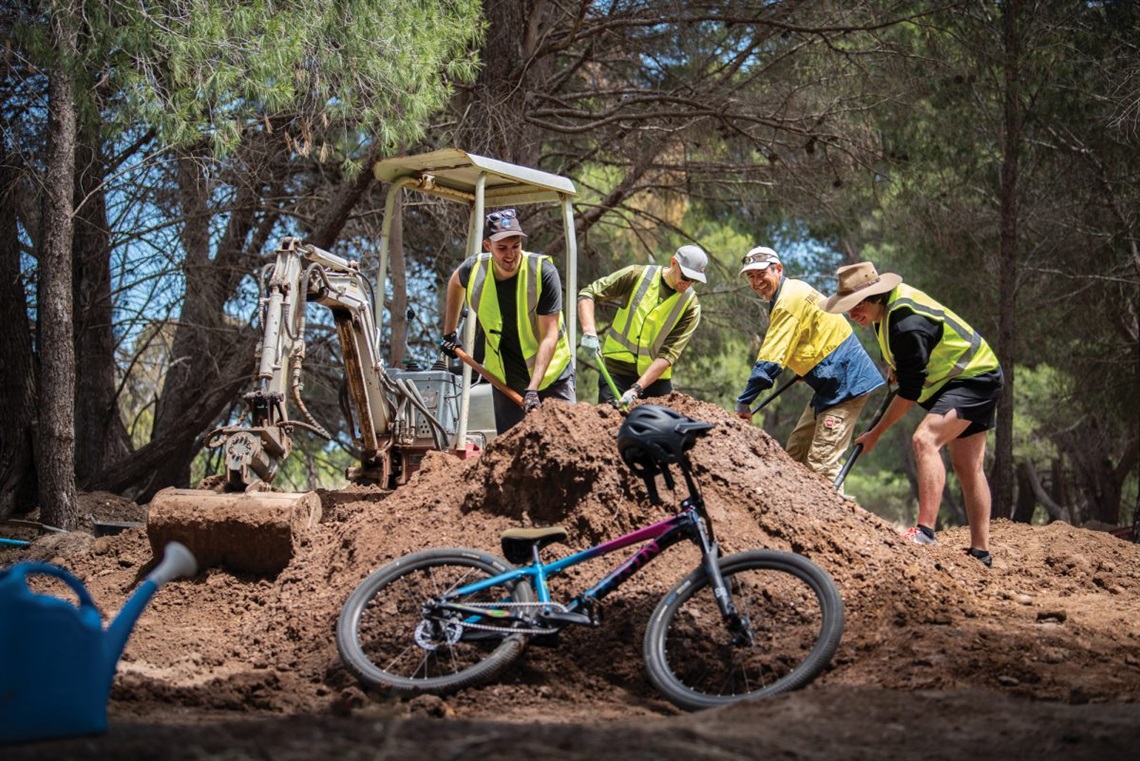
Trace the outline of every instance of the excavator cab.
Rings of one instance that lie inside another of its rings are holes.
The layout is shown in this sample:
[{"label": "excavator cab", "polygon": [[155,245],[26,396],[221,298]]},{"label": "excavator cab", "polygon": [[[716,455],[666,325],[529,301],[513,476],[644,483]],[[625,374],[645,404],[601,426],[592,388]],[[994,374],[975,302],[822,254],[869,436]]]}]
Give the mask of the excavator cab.
[{"label": "excavator cab", "polygon": [[[419,155],[381,160],[374,167],[375,179],[389,184],[382,229],[377,282],[386,282],[391,238],[391,224],[394,219],[399,193],[413,191],[467,206],[469,213],[466,257],[482,252],[484,216],[493,209],[538,204],[556,205],[561,211],[565,250],[564,305],[570,346],[576,346],[577,314],[575,308],[577,289],[577,249],[572,204],[576,191],[573,182],[564,177],[468,153],[459,149],[450,148]],[[462,376],[461,404],[456,435],[460,441],[467,434],[470,421],[472,380],[470,367],[464,365]],[[473,346],[476,329],[475,319],[464,320],[463,346]],[[494,433],[493,411],[489,418],[484,410],[479,410],[478,420],[489,424],[491,437]],[[480,389],[489,394],[489,387]]]},{"label": "excavator cab", "polygon": [[[468,221],[464,257],[482,251],[484,217],[495,208],[552,203],[560,213],[565,239],[565,303],[569,345],[576,345],[577,252],[572,205],[577,190],[568,178],[452,149],[379,161],[373,168],[375,179],[388,184],[379,249],[374,269],[290,237],[282,239],[263,275],[261,334],[254,388],[242,396],[246,411],[238,423],[217,429],[209,435],[209,446],[221,448],[224,467],[213,489],[166,489],[157,493],[148,510],[147,534],[156,549],[176,540],[195,553],[201,566],[222,565],[236,571],[272,575],[287,566],[299,537],[320,520],[321,508],[317,494],[272,491],[270,485],[282,461],[289,456],[298,427],[329,437],[305,407],[300,374],[305,355],[305,306],[313,302],[329,308],[335,322],[360,462],[345,474],[350,480],[372,482],[391,489],[407,482],[428,451],[446,451],[462,457],[475,455],[496,435],[490,385],[473,383],[469,365],[458,375],[446,367],[388,366],[381,344],[394,221],[404,193],[423,194],[466,206]],[[475,319],[464,320],[464,346],[472,347],[476,329]]]}]

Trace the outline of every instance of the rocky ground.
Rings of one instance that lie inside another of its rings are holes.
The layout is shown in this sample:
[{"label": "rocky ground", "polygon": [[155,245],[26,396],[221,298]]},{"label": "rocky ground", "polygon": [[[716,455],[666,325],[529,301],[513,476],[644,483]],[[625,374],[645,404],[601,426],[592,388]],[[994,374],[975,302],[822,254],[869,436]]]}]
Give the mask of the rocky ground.
[{"label": "rocky ground", "polygon": [[[662,761],[723,758],[868,759],[994,757],[1057,759],[1134,758],[1140,737],[1140,546],[1110,535],[1057,523],[1046,526],[994,522],[991,570],[965,555],[966,529],[940,531],[938,546],[920,547],[901,542],[894,527],[834,493],[829,484],[789,460],[776,441],[718,408],[676,393],[663,402],[691,416],[719,424],[690,454],[719,539],[728,552],[764,547],[801,552],[829,571],[841,589],[847,611],[847,630],[831,668],[805,690],[772,699],[687,715],[658,696],[644,675],[640,644],[647,616],[661,594],[694,565],[697,555],[685,546],[670,550],[607,601],[602,628],[568,630],[557,649],[533,648],[499,682],[448,697],[404,701],[364,691],[340,664],[334,640],[336,614],[354,587],[373,569],[407,552],[434,546],[469,546],[498,553],[498,533],[509,527],[563,524],[575,549],[599,542],[663,517],[618,457],[614,439],[622,417],[607,406],[549,404],[471,461],[434,453],[411,483],[390,494],[362,488],[321,495],[325,514],[284,570],[270,578],[214,567],[161,588],[135,626],[112,685],[108,734],[5,747],[4,759],[47,758],[462,758],[535,759],[652,758]],[[60,565],[80,576],[109,619],[154,562],[142,528],[97,538],[86,532],[47,535],[24,549],[0,550],[0,565],[31,557]],[[143,520],[141,510],[110,495],[84,495],[84,508],[104,522]],[[613,558],[586,565],[586,574],[602,574]],[[673,506],[684,494],[664,495]]]}]

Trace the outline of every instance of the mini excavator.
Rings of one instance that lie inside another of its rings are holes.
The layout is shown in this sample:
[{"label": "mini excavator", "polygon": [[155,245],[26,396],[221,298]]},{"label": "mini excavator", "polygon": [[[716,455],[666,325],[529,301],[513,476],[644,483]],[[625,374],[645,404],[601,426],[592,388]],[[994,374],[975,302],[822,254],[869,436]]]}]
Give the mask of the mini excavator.
[{"label": "mini excavator", "polygon": [[[392,222],[400,192],[418,192],[466,205],[469,210],[466,256],[482,250],[484,216],[493,208],[539,203],[559,205],[565,238],[565,303],[573,304],[576,291],[576,243],[571,202],[577,191],[566,178],[449,148],[419,155],[379,161],[373,175],[388,186],[374,288],[361,263],[338,256],[291,236],[281,239],[262,277],[261,338],[253,387],[242,396],[244,412],[239,422],[219,428],[208,436],[209,446],[220,448],[224,465],[214,490],[167,488],[156,494],[148,509],[147,535],[155,549],[177,540],[192,550],[202,567],[220,565],[237,572],[272,576],[287,566],[304,534],[321,520],[321,500],[315,492],[273,492],[270,484],[292,450],[295,431],[306,428],[328,439],[329,434],[307,411],[302,395],[306,306],[313,302],[329,309],[335,321],[359,461],[345,477],[391,489],[406,483],[429,451],[444,451],[466,458],[480,452],[495,434],[490,385],[472,383],[471,368],[465,365],[461,375],[446,369],[398,369],[385,366],[380,339]],[[464,346],[473,345],[475,319],[464,321]],[[567,309],[570,346],[575,344],[575,312]]]}]

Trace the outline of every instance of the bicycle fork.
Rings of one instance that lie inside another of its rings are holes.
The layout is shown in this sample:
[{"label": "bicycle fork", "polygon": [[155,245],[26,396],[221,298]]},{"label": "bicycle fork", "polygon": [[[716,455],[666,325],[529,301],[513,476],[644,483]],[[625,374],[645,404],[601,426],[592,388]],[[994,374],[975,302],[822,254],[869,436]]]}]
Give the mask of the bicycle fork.
[{"label": "bicycle fork", "polygon": [[748,647],[754,644],[754,637],[749,619],[737,611],[731,595],[731,591],[719,568],[720,551],[717,542],[710,535],[703,521],[697,521],[697,528],[702,555],[702,560],[713,594],[732,639],[733,646]]}]

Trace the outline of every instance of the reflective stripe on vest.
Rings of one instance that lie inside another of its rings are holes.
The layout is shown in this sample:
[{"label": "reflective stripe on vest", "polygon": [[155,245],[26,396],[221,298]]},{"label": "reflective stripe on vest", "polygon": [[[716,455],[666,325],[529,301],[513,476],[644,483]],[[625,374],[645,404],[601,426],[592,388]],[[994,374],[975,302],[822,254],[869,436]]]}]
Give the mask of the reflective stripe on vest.
[{"label": "reflective stripe on vest", "polygon": [[[484,356],[484,369],[505,383],[506,375],[499,346],[503,321],[492,271],[492,258],[490,254],[480,254],[471,272],[466,291],[468,304],[474,310],[483,329],[487,350]],[[539,344],[538,336],[537,309],[541,287],[541,270],[543,262],[550,257],[524,252],[516,286],[516,316],[520,349],[525,359],[528,372],[532,375]],[[554,354],[539,386],[540,391],[559,378],[571,360],[571,354],[566,335],[563,314],[558,314],[559,337]]]},{"label": "reflective stripe on vest", "polygon": [[955,313],[932,299],[923,292],[901,283],[894,289],[886,305],[886,312],[876,331],[883,358],[892,368],[897,367],[888,340],[891,313],[902,306],[943,325],[942,340],[932,349],[926,368],[927,374],[918,401],[926,401],[951,379],[959,377],[972,377],[998,368],[1000,363],[987,342]]},{"label": "reflective stripe on vest", "polygon": [[[660,296],[665,268],[658,266],[646,266],[627,306],[618,311],[608,331],[603,351],[604,356],[630,363],[636,362],[638,373],[644,373],[652,363],[666,340],[685,312],[695,295],[691,288],[684,293],[675,293],[661,302]],[[671,378],[671,362],[660,377],[664,379]]]}]

